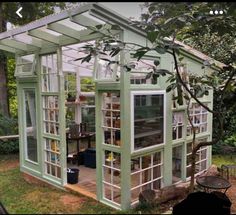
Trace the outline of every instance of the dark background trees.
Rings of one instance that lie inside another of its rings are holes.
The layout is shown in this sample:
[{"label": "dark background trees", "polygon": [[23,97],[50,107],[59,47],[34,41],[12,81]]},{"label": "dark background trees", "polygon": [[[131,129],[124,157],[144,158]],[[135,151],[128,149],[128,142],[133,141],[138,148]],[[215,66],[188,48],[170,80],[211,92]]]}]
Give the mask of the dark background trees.
[{"label": "dark background trees", "polygon": [[[51,14],[55,11],[55,6],[62,9],[66,6],[65,2],[6,2],[0,2],[0,33],[6,31],[7,26],[7,22],[9,22],[16,26],[25,24],[45,16]],[[10,100],[12,105],[12,98],[16,95],[14,84],[15,80],[13,75],[14,67],[14,61],[10,60],[10,63],[8,60],[12,58],[2,51],[0,51],[0,110],[0,114],[5,116],[16,115],[16,113],[11,113],[9,106],[9,102]],[[21,7],[23,8],[20,13],[23,15],[21,19],[15,12]],[[11,64],[10,66],[6,65],[9,63]],[[12,68],[9,71],[8,68],[10,67]]]}]

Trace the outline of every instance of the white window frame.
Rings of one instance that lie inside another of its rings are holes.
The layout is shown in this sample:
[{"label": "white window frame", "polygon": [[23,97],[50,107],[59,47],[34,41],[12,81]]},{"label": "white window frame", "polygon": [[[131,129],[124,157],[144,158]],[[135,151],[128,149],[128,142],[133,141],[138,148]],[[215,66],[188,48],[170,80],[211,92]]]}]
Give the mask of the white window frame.
[{"label": "white window frame", "polygon": [[[192,122],[194,127],[198,127],[199,129],[198,133],[195,134],[198,134],[208,132],[208,114],[209,114],[207,110],[203,107],[200,104],[199,107],[199,113],[196,113],[195,110],[196,110],[195,105],[199,104],[197,103],[193,103],[191,109],[189,110],[193,113],[190,113],[190,117],[192,117]],[[192,128],[190,123],[188,119],[187,121],[187,127],[186,136],[188,137],[193,135]],[[198,122],[200,123],[195,123],[194,120],[195,116],[199,116],[200,121]],[[203,126],[205,125],[206,127],[206,131],[201,131]],[[203,122],[203,116],[206,115],[206,120],[207,121]],[[188,135],[188,129],[190,129],[190,135]],[[208,105],[207,101],[206,103],[202,103],[205,104],[206,106]]]},{"label": "white window frame", "polygon": [[[178,118],[175,126],[172,121],[172,140],[174,141],[183,139],[184,133],[183,134],[184,128],[184,113],[185,115],[184,111],[174,111],[172,112],[173,116],[173,117],[175,121],[174,115],[175,117],[175,113],[180,114],[180,113],[183,114],[183,117],[181,122],[179,122],[179,118]],[[183,137],[179,138],[178,133],[178,131],[181,126],[182,128],[182,136]],[[174,140],[173,135],[173,131],[174,127],[176,130],[176,137]],[[177,124],[180,123],[182,124]]]},{"label": "white window frame", "polygon": [[[100,60],[104,62],[104,65],[107,64],[107,61],[100,59],[104,57],[102,55],[98,55],[96,57],[95,55],[94,66],[93,74],[94,82],[115,82],[117,78],[117,74],[119,73],[118,70],[118,64],[111,65],[112,68],[113,66],[113,70],[112,75],[110,78],[103,78],[105,77],[101,78],[100,75],[99,66],[99,62]],[[120,55],[121,54],[118,54],[115,56],[108,60],[115,61],[119,61]],[[104,58],[106,58],[105,56]]]},{"label": "white window frame", "polygon": [[[181,170],[181,175],[180,180],[174,183],[173,182],[173,165],[172,168],[172,184],[177,184],[182,182],[183,180],[183,158],[184,152],[183,154],[184,144],[180,144],[172,146],[172,162],[173,160],[173,149],[176,148],[181,147],[181,168],[180,166]],[[186,156],[187,158],[187,155]]]},{"label": "white window frame", "polygon": [[[119,104],[120,106],[120,97],[118,102],[113,102],[112,97],[111,100],[111,107],[112,108],[108,109],[105,107],[104,106],[105,102],[104,98],[105,98],[103,94],[102,97],[103,102],[102,107],[102,122],[101,126],[104,132],[107,128],[109,132],[112,133],[116,131],[120,131],[121,133],[121,127],[117,128],[113,125],[113,113],[119,113],[120,116],[120,109],[113,109],[113,104]],[[111,143],[109,144],[105,143],[105,137],[104,135],[103,144],[105,145],[109,145],[120,148],[120,146],[116,145],[113,138],[113,136],[111,133]],[[118,93],[120,93],[120,91],[108,91],[103,93],[111,93],[112,95]],[[111,121],[111,122],[110,126],[106,125],[106,121],[105,123],[106,118],[110,119]],[[111,114],[110,116],[106,116],[106,112],[110,112]]]},{"label": "white window frame", "polygon": [[[28,131],[31,130],[32,127],[27,127],[26,116],[26,102],[25,98],[26,94],[26,91],[31,90],[33,90],[35,95],[35,110],[33,111],[37,112],[37,106],[36,99],[37,101],[36,88],[34,87],[27,87],[23,88],[23,95],[24,111],[23,116],[24,114],[24,136],[25,134],[24,141],[24,151],[25,155],[24,157],[25,161],[26,161],[35,165],[38,165],[39,163],[39,141],[38,136],[36,137],[37,143],[37,161],[32,161],[34,160],[29,159],[28,152]],[[35,118],[34,120],[36,121],[35,128],[37,131],[37,116],[35,112]],[[38,134],[38,131],[37,132]]]},{"label": "white window frame", "polygon": [[[139,185],[132,187],[131,186],[130,192],[131,192],[136,189],[140,189],[141,192],[143,186],[149,185],[150,183],[153,190],[153,182],[160,181],[161,183],[161,188],[163,185],[163,179],[164,177],[163,172],[164,168],[163,155],[163,150],[160,151],[157,151],[150,154],[148,155],[151,156],[151,162],[149,166],[143,169],[142,168],[142,160],[145,155],[142,155],[138,156],[139,160],[140,170],[136,171],[131,173],[131,176],[137,174],[139,174]],[[151,180],[148,181],[144,183],[142,183],[142,172],[144,172],[150,169],[151,171]],[[161,175],[159,177],[155,178],[153,178],[153,172],[155,167],[160,167],[160,171]],[[155,153],[160,153],[160,163],[154,165],[153,162],[154,157],[153,157]],[[138,200],[135,201],[130,204],[133,205],[134,205],[138,203],[140,201]]]},{"label": "white window frame", "polygon": [[[195,161],[195,167],[196,169],[196,165],[204,161],[208,162],[209,158],[208,154],[209,148],[208,146],[204,146],[206,147],[202,147],[196,152],[201,154],[199,156],[200,158],[198,161]],[[187,157],[192,154],[192,150],[190,153],[187,153],[187,145],[191,143],[192,142],[188,142],[187,144],[186,142],[186,168],[185,166],[186,170],[186,180],[188,180],[191,178],[189,177],[191,176],[187,177],[187,168],[191,167],[191,164],[187,165]],[[206,158],[202,159],[201,160],[201,155],[202,151],[205,150],[206,150]],[[207,165],[206,164],[206,169],[204,170],[198,171],[200,172],[193,174],[196,176],[197,176],[201,174],[207,169]]]},{"label": "white window frame", "polygon": [[[121,169],[119,169],[113,166],[113,162],[111,162],[111,166],[106,165],[106,160],[105,151],[112,153],[112,157],[114,157],[114,153],[116,153],[120,155],[120,159],[121,157],[121,153],[107,150],[106,150],[102,152],[104,153],[103,154],[102,175],[102,181],[103,199],[104,199],[120,207],[121,203],[120,204],[114,201],[114,188],[120,190],[120,195],[121,193],[121,183],[120,186],[114,184],[114,172],[112,171],[118,171],[120,174],[120,178],[121,176]],[[104,168],[111,169],[109,170],[113,172],[109,173],[111,174],[111,182],[109,182],[105,181],[105,175]],[[111,188],[111,200],[107,198],[106,199],[105,192],[105,187],[104,185],[110,186]]]},{"label": "white window frame", "polygon": [[[164,145],[166,141],[166,91],[162,90],[146,90],[144,91],[131,91],[130,94],[131,101],[130,105],[131,109],[130,108],[131,116],[131,153],[136,152],[145,151],[153,148],[157,148]],[[163,143],[151,146],[136,150],[134,148],[134,110],[134,96],[136,96],[137,95],[163,95],[163,133]]]},{"label": "white window frame", "polygon": [[[16,58],[16,63],[15,74],[13,74],[17,77],[28,77],[26,76],[30,77],[35,76],[35,77],[37,76],[36,71],[36,65],[38,62],[38,56],[35,54],[29,54],[25,55],[19,56]],[[27,64],[31,64],[31,69],[29,71],[25,72],[22,71],[22,67]],[[23,60],[27,61],[27,60],[23,58],[29,56],[32,55],[32,63],[31,61],[27,62],[22,62]]]}]

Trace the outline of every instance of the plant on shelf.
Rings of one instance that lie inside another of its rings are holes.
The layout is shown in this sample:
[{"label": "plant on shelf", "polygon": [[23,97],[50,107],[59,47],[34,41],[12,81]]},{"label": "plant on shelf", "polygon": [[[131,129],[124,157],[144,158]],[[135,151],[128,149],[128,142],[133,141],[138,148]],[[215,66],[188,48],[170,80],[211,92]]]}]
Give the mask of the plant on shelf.
[{"label": "plant on shelf", "polygon": [[76,93],[75,92],[71,92],[69,93],[68,93],[67,97],[67,101],[70,102],[74,102],[76,99]]}]

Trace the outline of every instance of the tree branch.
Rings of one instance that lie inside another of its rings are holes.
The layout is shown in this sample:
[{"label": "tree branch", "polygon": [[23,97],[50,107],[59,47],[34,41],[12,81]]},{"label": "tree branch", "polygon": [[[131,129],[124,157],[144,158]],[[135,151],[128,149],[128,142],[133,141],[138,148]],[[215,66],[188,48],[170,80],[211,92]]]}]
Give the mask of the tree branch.
[{"label": "tree branch", "polygon": [[203,103],[195,96],[194,95],[191,91],[187,86],[184,81],[183,81],[179,72],[177,59],[176,56],[174,48],[172,54],[173,55],[176,69],[178,78],[182,85],[185,89],[190,95],[193,99],[203,107],[209,112],[213,114],[217,114],[217,115],[220,113],[212,110],[207,106]]}]

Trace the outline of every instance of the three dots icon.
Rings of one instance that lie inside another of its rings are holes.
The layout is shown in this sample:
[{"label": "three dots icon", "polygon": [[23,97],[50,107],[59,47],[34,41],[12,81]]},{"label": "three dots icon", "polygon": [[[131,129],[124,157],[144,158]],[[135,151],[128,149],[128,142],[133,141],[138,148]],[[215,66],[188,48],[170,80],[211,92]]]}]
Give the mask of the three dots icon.
[{"label": "three dots icon", "polygon": [[208,13],[211,15],[221,15],[225,12],[222,10],[218,10],[220,11],[216,10],[212,11],[214,10],[212,10]]}]

